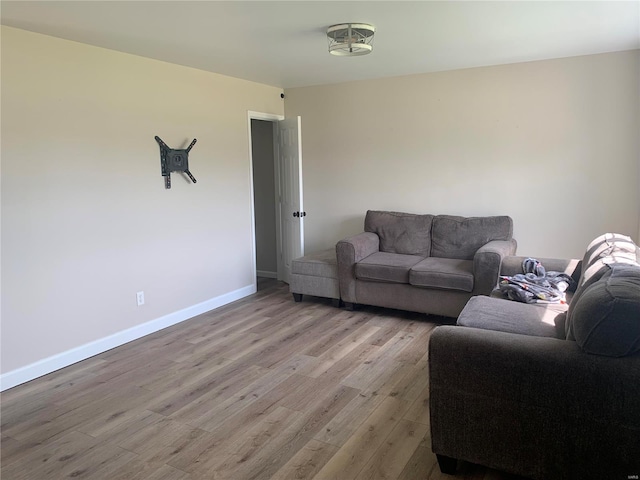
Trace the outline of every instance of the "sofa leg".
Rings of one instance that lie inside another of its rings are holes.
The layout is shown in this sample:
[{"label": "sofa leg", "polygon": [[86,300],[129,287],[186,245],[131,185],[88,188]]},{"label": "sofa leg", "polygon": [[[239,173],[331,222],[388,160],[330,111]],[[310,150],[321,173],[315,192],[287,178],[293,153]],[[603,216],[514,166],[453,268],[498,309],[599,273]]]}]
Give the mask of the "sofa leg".
[{"label": "sofa leg", "polygon": [[354,311],[356,307],[356,304],[351,302],[344,302],[344,308],[350,311]]},{"label": "sofa leg", "polygon": [[332,299],[332,305],[336,308],[340,308],[343,304],[342,300],[340,299],[334,299],[336,298]]},{"label": "sofa leg", "polygon": [[302,300],[303,294],[296,293],[292,293],[293,297],[295,302],[301,302]]},{"label": "sofa leg", "polygon": [[457,459],[438,454],[436,454],[437,459],[441,472],[445,474],[451,475],[455,475],[457,463]]}]

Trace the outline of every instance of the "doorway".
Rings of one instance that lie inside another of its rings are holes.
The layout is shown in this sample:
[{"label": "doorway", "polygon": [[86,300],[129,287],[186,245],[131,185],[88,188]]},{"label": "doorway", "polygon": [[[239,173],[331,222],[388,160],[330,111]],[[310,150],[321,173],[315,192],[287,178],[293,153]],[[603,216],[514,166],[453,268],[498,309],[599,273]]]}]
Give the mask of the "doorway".
[{"label": "doorway", "polygon": [[276,211],[276,170],[274,141],[275,129],[275,122],[251,118],[251,139],[254,222],[257,284],[259,290],[263,279],[278,279]]},{"label": "doorway", "polygon": [[[301,117],[286,119],[282,116],[248,111],[248,118],[250,165],[253,253],[254,274],[256,290],[258,285],[258,278],[265,279],[272,278],[289,283],[291,274],[292,260],[304,255],[304,217],[302,191]],[[275,228],[275,266],[273,260],[273,234]]]}]

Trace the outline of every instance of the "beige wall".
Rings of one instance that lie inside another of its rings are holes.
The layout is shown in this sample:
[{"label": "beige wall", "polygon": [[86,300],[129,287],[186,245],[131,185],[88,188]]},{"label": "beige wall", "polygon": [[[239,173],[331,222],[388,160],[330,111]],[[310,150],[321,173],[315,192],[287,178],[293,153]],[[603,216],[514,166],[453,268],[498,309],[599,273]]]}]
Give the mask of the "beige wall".
[{"label": "beige wall", "polygon": [[[305,245],[308,252],[333,245],[338,239],[360,231],[367,208],[424,213],[444,213],[470,216],[502,214],[512,215],[521,254],[536,256],[580,256],[590,239],[606,231],[616,231],[638,237],[640,210],[639,160],[640,98],[639,51],[625,52],[455,71],[286,90],[285,116],[301,115],[303,120],[303,169],[305,218]],[[336,61],[359,61],[355,58]]]},{"label": "beige wall", "polygon": [[[253,271],[248,119],[247,110],[283,115],[280,89],[10,28],[2,26],[2,372],[7,372],[143,323],[254,284]],[[190,168],[198,182],[194,185],[174,173],[172,190],[164,190],[156,134],[172,148],[185,148],[194,137],[199,140],[190,154]],[[136,307],[136,291],[145,291],[146,305]]]},{"label": "beige wall", "polygon": [[274,122],[252,119],[252,154],[254,197],[255,209],[256,263],[258,274],[264,273],[277,274],[277,258],[275,184],[274,139],[273,134]]},{"label": "beige wall", "polygon": [[[172,313],[253,285],[248,125],[247,110],[283,114],[283,103],[276,88],[9,28],[2,26],[2,189],[2,373],[7,372]],[[306,251],[327,247],[344,236],[360,231],[365,210],[378,209],[470,215],[510,214],[513,218],[521,253],[539,256],[579,256],[588,240],[606,230],[639,235],[640,203],[639,190],[640,64],[638,51],[287,90],[286,115],[302,115]],[[174,148],[186,147],[193,137],[199,139],[189,158],[196,186],[174,173],[172,190],[164,189],[155,134]],[[147,304],[137,308],[134,293],[144,290]]]}]

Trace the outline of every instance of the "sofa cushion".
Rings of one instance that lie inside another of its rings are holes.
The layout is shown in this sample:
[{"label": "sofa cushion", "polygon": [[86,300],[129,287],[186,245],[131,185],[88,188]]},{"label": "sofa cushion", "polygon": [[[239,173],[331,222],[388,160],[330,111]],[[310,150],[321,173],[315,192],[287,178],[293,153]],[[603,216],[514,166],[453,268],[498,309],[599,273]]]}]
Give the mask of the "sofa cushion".
[{"label": "sofa cushion", "polygon": [[369,210],[366,215],[364,228],[366,232],[376,233],[380,239],[380,251],[390,253],[425,256],[430,256],[431,242],[431,230],[433,215],[421,215],[405,213]]},{"label": "sofa cushion", "polygon": [[563,319],[566,305],[556,304],[528,304],[497,298],[482,296],[474,296],[468,302],[458,318],[457,325],[468,327],[526,335],[544,337],[564,338],[564,331],[562,326],[556,326],[559,319]]},{"label": "sofa cushion", "polygon": [[442,258],[430,257],[423,260],[412,267],[409,276],[409,284],[416,286],[458,290],[467,292],[471,292],[474,286],[473,261],[469,260],[452,259]]},{"label": "sofa cushion", "polygon": [[325,250],[304,256],[293,260],[291,266],[291,272],[294,274],[333,278],[338,278],[336,252],[336,248],[331,248]]},{"label": "sofa cushion", "polygon": [[355,264],[355,272],[356,278],[363,280],[398,283],[409,283],[409,272],[412,267],[424,258],[420,256],[399,254],[384,252],[376,252]]},{"label": "sofa cushion", "polygon": [[471,260],[478,249],[492,240],[511,240],[513,232],[513,226],[512,219],[508,216],[478,217],[464,217],[444,215],[440,215],[433,218],[431,256],[435,257]]},{"label": "sofa cushion", "polygon": [[602,268],[606,265],[610,265],[616,263],[623,263],[637,265],[640,260],[640,248],[636,246],[631,238],[625,235],[613,233],[605,233],[592,241],[588,246],[586,250],[582,265],[582,271],[578,287],[580,287],[595,276],[601,277],[607,270]]},{"label": "sofa cushion", "polygon": [[577,300],[573,301],[570,308],[573,335],[577,344],[586,352],[614,357],[626,356],[640,351],[640,266],[619,263],[604,267],[609,270],[597,281],[589,285]]},{"label": "sofa cushion", "polygon": [[609,266],[619,263],[640,266],[640,249],[635,245],[630,237],[614,233],[606,233],[596,238],[588,245],[582,262],[580,279],[574,296],[571,302],[567,316],[565,327],[567,340],[575,340],[573,329],[573,306],[578,302],[582,295],[589,287],[597,282],[610,271]]}]

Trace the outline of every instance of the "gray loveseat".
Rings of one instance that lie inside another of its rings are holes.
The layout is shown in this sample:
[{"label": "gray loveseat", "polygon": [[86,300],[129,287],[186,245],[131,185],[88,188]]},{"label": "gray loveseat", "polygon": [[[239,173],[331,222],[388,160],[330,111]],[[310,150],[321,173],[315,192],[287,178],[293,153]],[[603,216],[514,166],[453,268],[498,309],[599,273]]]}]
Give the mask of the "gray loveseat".
[{"label": "gray loveseat", "polygon": [[[567,305],[526,304],[493,297],[473,297],[458,317],[458,326],[438,326],[430,338],[429,353],[432,450],[436,453],[443,473],[455,473],[457,458],[539,480],[572,479],[580,480],[627,479],[640,477],[640,263],[640,252],[629,237],[607,233],[591,242],[582,260],[540,259],[547,270],[563,271],[577,279],[577,289]],[[521,273],[523,257],[510,257],[503,262],[503,275]]]},{"label": "gray loveseat", "polygon": [[336,246],[340,296],[348,309],[358,303],[453,317],[457,316],[471,297],[477,295],[487,295],[496,287],[502,259],[506,256],[515,254],[517,244],[513,236],[513,220],[507,216],[477,217],[464,217],[444,215],[422,215],[382,211],[368,211],[365,218],[364,232],[340,241]]}]

